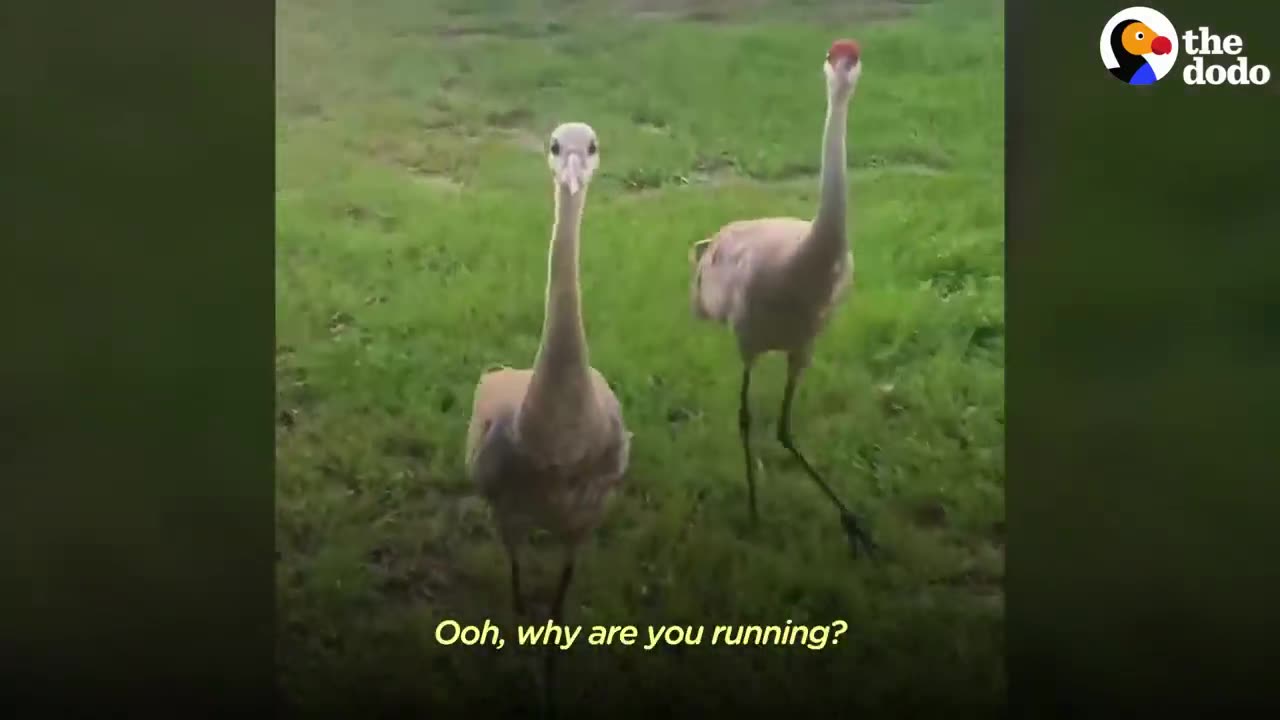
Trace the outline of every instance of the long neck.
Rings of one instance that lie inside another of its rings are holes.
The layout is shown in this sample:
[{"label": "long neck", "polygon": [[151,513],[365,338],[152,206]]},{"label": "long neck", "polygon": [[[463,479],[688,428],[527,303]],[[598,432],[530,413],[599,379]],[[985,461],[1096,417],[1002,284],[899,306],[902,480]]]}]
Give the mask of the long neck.
[{"label": "long neck", "polygon": [[585,200],[586,189],[571,195],[557,183],[555,197],[555,218],[548,263],[548,275],[542,336],[522,414],[534,422],[547,422],[562,406],[572,413],[577,399],[589,388],[588,352],[581,310],[579,279],[579,232]]},{"label": "long neck", "polygon": [[815,249],[843,252],[847,244],[846,219],[846,138],[848,99],[830,91],[823,140],[819,205],[812,229],[810,242],[821,247]]}]

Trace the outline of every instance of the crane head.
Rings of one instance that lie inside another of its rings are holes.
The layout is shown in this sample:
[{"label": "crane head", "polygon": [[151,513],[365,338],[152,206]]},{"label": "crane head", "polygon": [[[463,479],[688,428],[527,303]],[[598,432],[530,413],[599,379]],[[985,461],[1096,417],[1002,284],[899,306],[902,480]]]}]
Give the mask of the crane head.
[{"label": "crane head", "polygon": [[852,93],[862,70],[861,54],[859,45],[856,41],[849,39],[837,39],[831,46],[827,53],[824,68],[829,88],[832,92],[846,97]]},{"label": "crane head", "polygon": [[576,194],[588,184],[599,163],[599,155],[596,134],[592,127],[584,123],[571,122],[560,125],[552,132],[548,147],[548,162],[556,182],[572,195]]}]

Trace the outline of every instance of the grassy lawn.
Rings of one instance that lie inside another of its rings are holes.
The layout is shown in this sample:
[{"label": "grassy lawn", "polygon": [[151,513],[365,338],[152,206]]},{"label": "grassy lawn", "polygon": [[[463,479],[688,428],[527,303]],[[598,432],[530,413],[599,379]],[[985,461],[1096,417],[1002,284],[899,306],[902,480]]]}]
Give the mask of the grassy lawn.
[{"label": "grassy lawn", "polygon": [[[463,443],[474,383],[490,365],[530,366],[541,327],[552,187],[544,156],[548,132],[561,121],[588,121],[600,134],[601,166],[588,197],[581,252],[584,309],[592,363],[613,382],[635,436],[628,484],[582,561],[565,610],[569,624],[849,623],[841,643],[818,652],[802,648],[574,649],[561,661],[565,703],[674,702],[683,709],[839,700],[847,713],[938,703],[997,703],[1003,695],[1004,441],[1003,350],[1003,4],[990,0],[826,0],[756,1],[282,0],[278,3],[277,216],[277,519],[280,677],[287,700],[299,710],[375,703],[404,710],[451,705],[515,714],[535,701],[526,655],[517,651],[437,646],[433,629],[442,618],[512,624],[505,556],[463,472]],[[736,415],[740,365],[729,333],[694,321],[689,312],[688,247],[734,218],[814,213],[825,95],[821,61],[832,38],[858,38],[866,67],[850,109],[848,150],[856,288],[834,319],[796,398],[795,438],[843,496],[866,514],[892,557],[878,567],[852,557],[831,506],[773,438],[783,379],[782,357],[766,358],[752,380],[762,526],[750,531]],[[525,583],[533,598],[549,598],[558,553],[532,557]]]}]

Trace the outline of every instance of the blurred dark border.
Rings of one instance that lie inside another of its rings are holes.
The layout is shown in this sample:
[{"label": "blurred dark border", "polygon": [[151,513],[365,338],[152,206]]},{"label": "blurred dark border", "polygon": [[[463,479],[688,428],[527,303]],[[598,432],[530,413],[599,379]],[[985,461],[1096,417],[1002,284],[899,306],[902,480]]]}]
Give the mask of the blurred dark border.
[{"label": "blurred dark border", "polygon": [[237,0],[213,3],[7,3],[0,22],[6,148],[0,163],[8,238],[0,244],[0,306],[4,307],[0,360],[0,680],[6,693],[43,708],[75,703],[98,709],[182,699],[185,706],[212,710],[271,702],[273,676],[273,341],[274,3]]},{"label": "blurred dark border", "polygon": [[1280,149],[1275,140],[1280,118],[1280,16],[1273,3],[1150,2],[1181,30],[1206,25],[1220,34],[1241,34],[1249,62],[1268,64],[1274,76],[1267,87],[1188,87],[1174,74],[1149,87],[1126,87],[1106,73],[1097,45],[1103,24],[1129,2],[1007,2],[1007,165],[1008,641],[1012,706],[1021,716],[1092,716],[1102,709],[1276,707],[1280,692],[1271,681],[1280,662],[1276,527],[1280,472]]}]

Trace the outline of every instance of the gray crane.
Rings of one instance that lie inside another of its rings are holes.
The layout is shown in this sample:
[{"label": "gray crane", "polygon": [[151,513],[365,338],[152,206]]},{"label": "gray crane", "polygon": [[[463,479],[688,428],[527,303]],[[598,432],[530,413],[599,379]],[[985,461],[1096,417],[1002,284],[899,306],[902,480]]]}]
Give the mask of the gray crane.
[{"label": "gray crane", "polygon": [[863,66],[858,45],[852,40],[836,40],[829,49],[824,65],[827,87],[827,111],[823,142],[819,207],[813,221],[787,217],[770,217],[729,222],[710,238],[699,241],[690,249],[692,309],[695,317],[729,327],[735,335],[743,365],[740,393],[739,427],[745,459],[749,509],[752,523],[758,522],[754,468],[751,449],[748,393],[752,368],[760,355],[773,351],[785,352],[789,362],[777,438],[839,510],[841,521],[855,554],[861,549],[874,552],[877,548],[863,520],[845,505],[795,445],[791,430],[791,406],[800,378],[812,359],[814,342],[827,325],[832,311],[852,288],[854,263],[846,226],[846,137],[848,104],[855,91]]},{"label": "gray crane", "polygon": [[[579,278],[579,236],[588,185],[600,159],[595,131],[584,123],[566,123],[556,128],[550,138],[548,162],[553,174],[555,213],[549,256],[544,322],[540,346],[532,369],[504,368],[484,373],[476,386],[467,437],[466,464],[471,479],[491,507],[500,537],[509,556],[511,592],[516,615],[526,615],[520,584],[519,546],[533,529],[545,529],[564,547],[565,557],[550,612],[552,620],[561,623],[566,592],[572,580],[577,551],[603,519],[607,499],[621,483],[628,466],[632,433],[626,428],[620,404],[603,376],[590,365],[581,309]],[[546,703],[551,708],[555,648],[548,648],[546,659]]]}]

